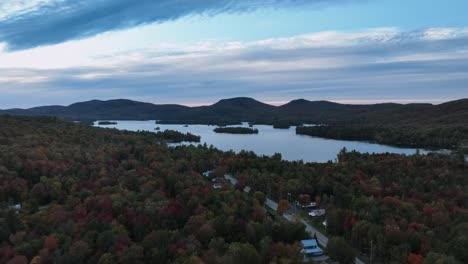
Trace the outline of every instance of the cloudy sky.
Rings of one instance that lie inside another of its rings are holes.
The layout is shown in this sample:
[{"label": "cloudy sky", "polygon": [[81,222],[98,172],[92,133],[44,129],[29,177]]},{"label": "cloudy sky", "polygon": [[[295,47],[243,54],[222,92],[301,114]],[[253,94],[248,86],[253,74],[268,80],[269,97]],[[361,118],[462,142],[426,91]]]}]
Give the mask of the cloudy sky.
[{"label": "cloudy sky", "polygon": [[179,103],[189,105],[209,104],[223,98],[246,96],[276,104],[299,98],[353,103],[396,102],[439,102],[468,97],[468,0],[200,0],[1,0],[0,8],[0,109],[56,104],[65,105],[84,100],[125,98],[156,103]]}]

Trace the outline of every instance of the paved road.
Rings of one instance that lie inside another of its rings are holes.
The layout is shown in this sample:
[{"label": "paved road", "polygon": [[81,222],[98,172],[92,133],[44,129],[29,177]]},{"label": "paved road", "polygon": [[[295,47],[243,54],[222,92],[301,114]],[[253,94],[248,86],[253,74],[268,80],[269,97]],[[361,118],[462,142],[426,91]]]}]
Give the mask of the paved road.
[{"label": "paved road", "polygon": [[[307,231],[312,238],[315,234],[317,237],[318,242],[324,249],[327,245],[329,239],[319,231],[309,224],[306,221],[299,217],[298,220],[302,222],[305,225],[306,229],[306,233]],[[268,198],[267,197],[265,204],[267,206],[273,210],[276,211],[278,207],[278,204],[272,200]],[[238,182],[237,181],[232,175],[227,174],[223,177],[228,180],[234,185]],[[283,215],[283,217],[287,220],[291,222],[295,221],[295,220],[292,214],[288,212]],[[360,260],[361,259],[356,258],[355,260],[355,264],[364,264],[366,263]],[[246,191],[246,189],[243,190]]]},{"label": "paved road", "polygon": [[[317,237],[318,243],[324,247],[326,247],[328,243],[328,238],[319,231],[305,221],[301,218],[297,219],[302,222],[305,226],[306,228],[306,232],[308,232],[311,236],[312,238],[315,234]],[[267,199],[265,203],[267,206],[276,211],[278,206],[277,203],[270,199]],[[289,221],[294,221],[294,215],[288,212],[283,215],[283,217]]]}]

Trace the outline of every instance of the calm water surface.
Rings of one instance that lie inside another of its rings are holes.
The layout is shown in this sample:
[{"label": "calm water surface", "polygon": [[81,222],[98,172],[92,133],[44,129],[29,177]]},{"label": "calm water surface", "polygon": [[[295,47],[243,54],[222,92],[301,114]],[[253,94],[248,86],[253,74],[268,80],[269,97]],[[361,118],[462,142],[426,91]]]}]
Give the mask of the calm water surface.
[{"label": "calm water surface", "polygon": [[[288,129],[275,129],[271,126],[261,125],[255,125],[253,128],[259,129],[259,134],[249,135],[219,134],[212,131],[217,126],[197,125],[190,125],[186,127],[183,125],[177,125],[155,124],[155,121],[117,121],[118,125],[107,125],[98,127],[116,128],[121,130],[138,131],[155,131],[155,127],[160,127],[161,132],[167,129],[179,131],[184,133],[189,132],[201,136],[201,144],[205,143],[225,151],[232,150],[236,152],[243,150],[253,151],[258,155],[272,155],[280,152],[284,160],[302,160],[306,162],[326,162],[330,160],[335,160],[338,152],[345,146],[349,151],[354,150],[361,152],[376,153],[384,153],[386,152],[404,154],[412,154],[416,153],[416,149],[406,148],[401,148],[365,142],[334,140],[295,134],[295,126]],[[249,127],[245,122],[242,126]],[[427,152],[421,149],[422,154]],[[96,121],[95,126],[99,126]]]}]

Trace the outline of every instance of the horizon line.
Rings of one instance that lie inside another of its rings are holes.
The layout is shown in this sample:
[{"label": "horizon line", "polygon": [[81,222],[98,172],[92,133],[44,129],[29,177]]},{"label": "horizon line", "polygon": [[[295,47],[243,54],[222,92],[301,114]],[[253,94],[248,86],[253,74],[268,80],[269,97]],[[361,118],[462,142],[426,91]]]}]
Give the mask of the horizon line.
[{"label": "horizon line", "polygon": [[426,104],[437,105],[453,101],[463,100],[468,98],[434,99],[339,99],[335,100],[298,98],[289,100],[260,100],[253,97],[241,96],[232,97],[215,100],[211,102],[187,103],[156,102],[153,100],[144,100],[144,98],[139,97],[137,98],[133,97],[121,98],[99,99],[94,99],[79,101],[66,105],[52,104],[48,104],[26,107],[19,107],[0,109],[1,110],[24,109],[28,109],[40,107],[59,106],[67,107],[74,104],[95,101],[102,101],[102,102],[118,100],[128,100],[143,103],[149,103],[155,105],[178,105],[188,107],[197,107],[214,105],[222,100],[226,100],[240,98],[248,98],[266,104],[274,106],[281,106],[297,100],[305,100],[311,102],[318,102],[322,101],[335,103],[339,104],[360,105],[390,104],[399,104],[403,105],[412,104]]}]

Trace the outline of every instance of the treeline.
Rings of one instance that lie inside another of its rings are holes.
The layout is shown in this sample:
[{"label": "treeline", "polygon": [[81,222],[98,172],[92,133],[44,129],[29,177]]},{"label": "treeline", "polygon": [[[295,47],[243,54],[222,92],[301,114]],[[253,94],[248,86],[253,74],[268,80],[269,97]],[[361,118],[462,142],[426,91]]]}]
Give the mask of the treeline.
[{"label": "treeline", "polygon": [[61,121],[53,118],[19,118],[0,116],[0,263],[287,263],[301,263],[302,259],[297,241],[306,237],[304,225],[274,220],[266,214],[260,201],[231,186],[226,186],[220,190],[214,190],[209,182],[200,173],[214,168],[232,158],[234,153],[226,153],[204,146],[193,146],[169,148],[163,144],[156,144],[157,135],[150,132],[130,132],[90,127]]},{"label": "treeline", "polygon": [[455,148],[459,145],[467,141],[468,127],[440,127],[424,129],[420,127],[408,126],[363,126],[365,125],[343,126],[336,125],[326,126],[300,126],[296,128],[296,134],[306,135],[320,137],[343,140],[352,140],[369,141],[384,144],[406,147],[435,148]]},{"label": "treeline", "polygon": [[361,251],[369,255],[372,247],[374,259],[384,263],[426,263],[430,264],[443,263],[468,263],[468,255],[466,250],[468,244],[468,165],[459,157],[450,157],[434,154],[409,156],[393,154],[361,154],[344,150],[339,154],[337,163],[307,163],[282,161],[279,154],[272,157],[259,157],[251,152],[241,152],[227,163],[229,170],[236,173],[241,185],[247,185],[266,194],[276,200],[288,200],[288,192],[295,200],[302,194],[309,194],[322,208],[326,208],[327,232],[329,236],[341,236]]},{"label": "treeline", "polygon": [[218,127],[213,130],[213,131],[217,133],[221,133],[238,134],[258,134],[258,129],[242,127]]}]

